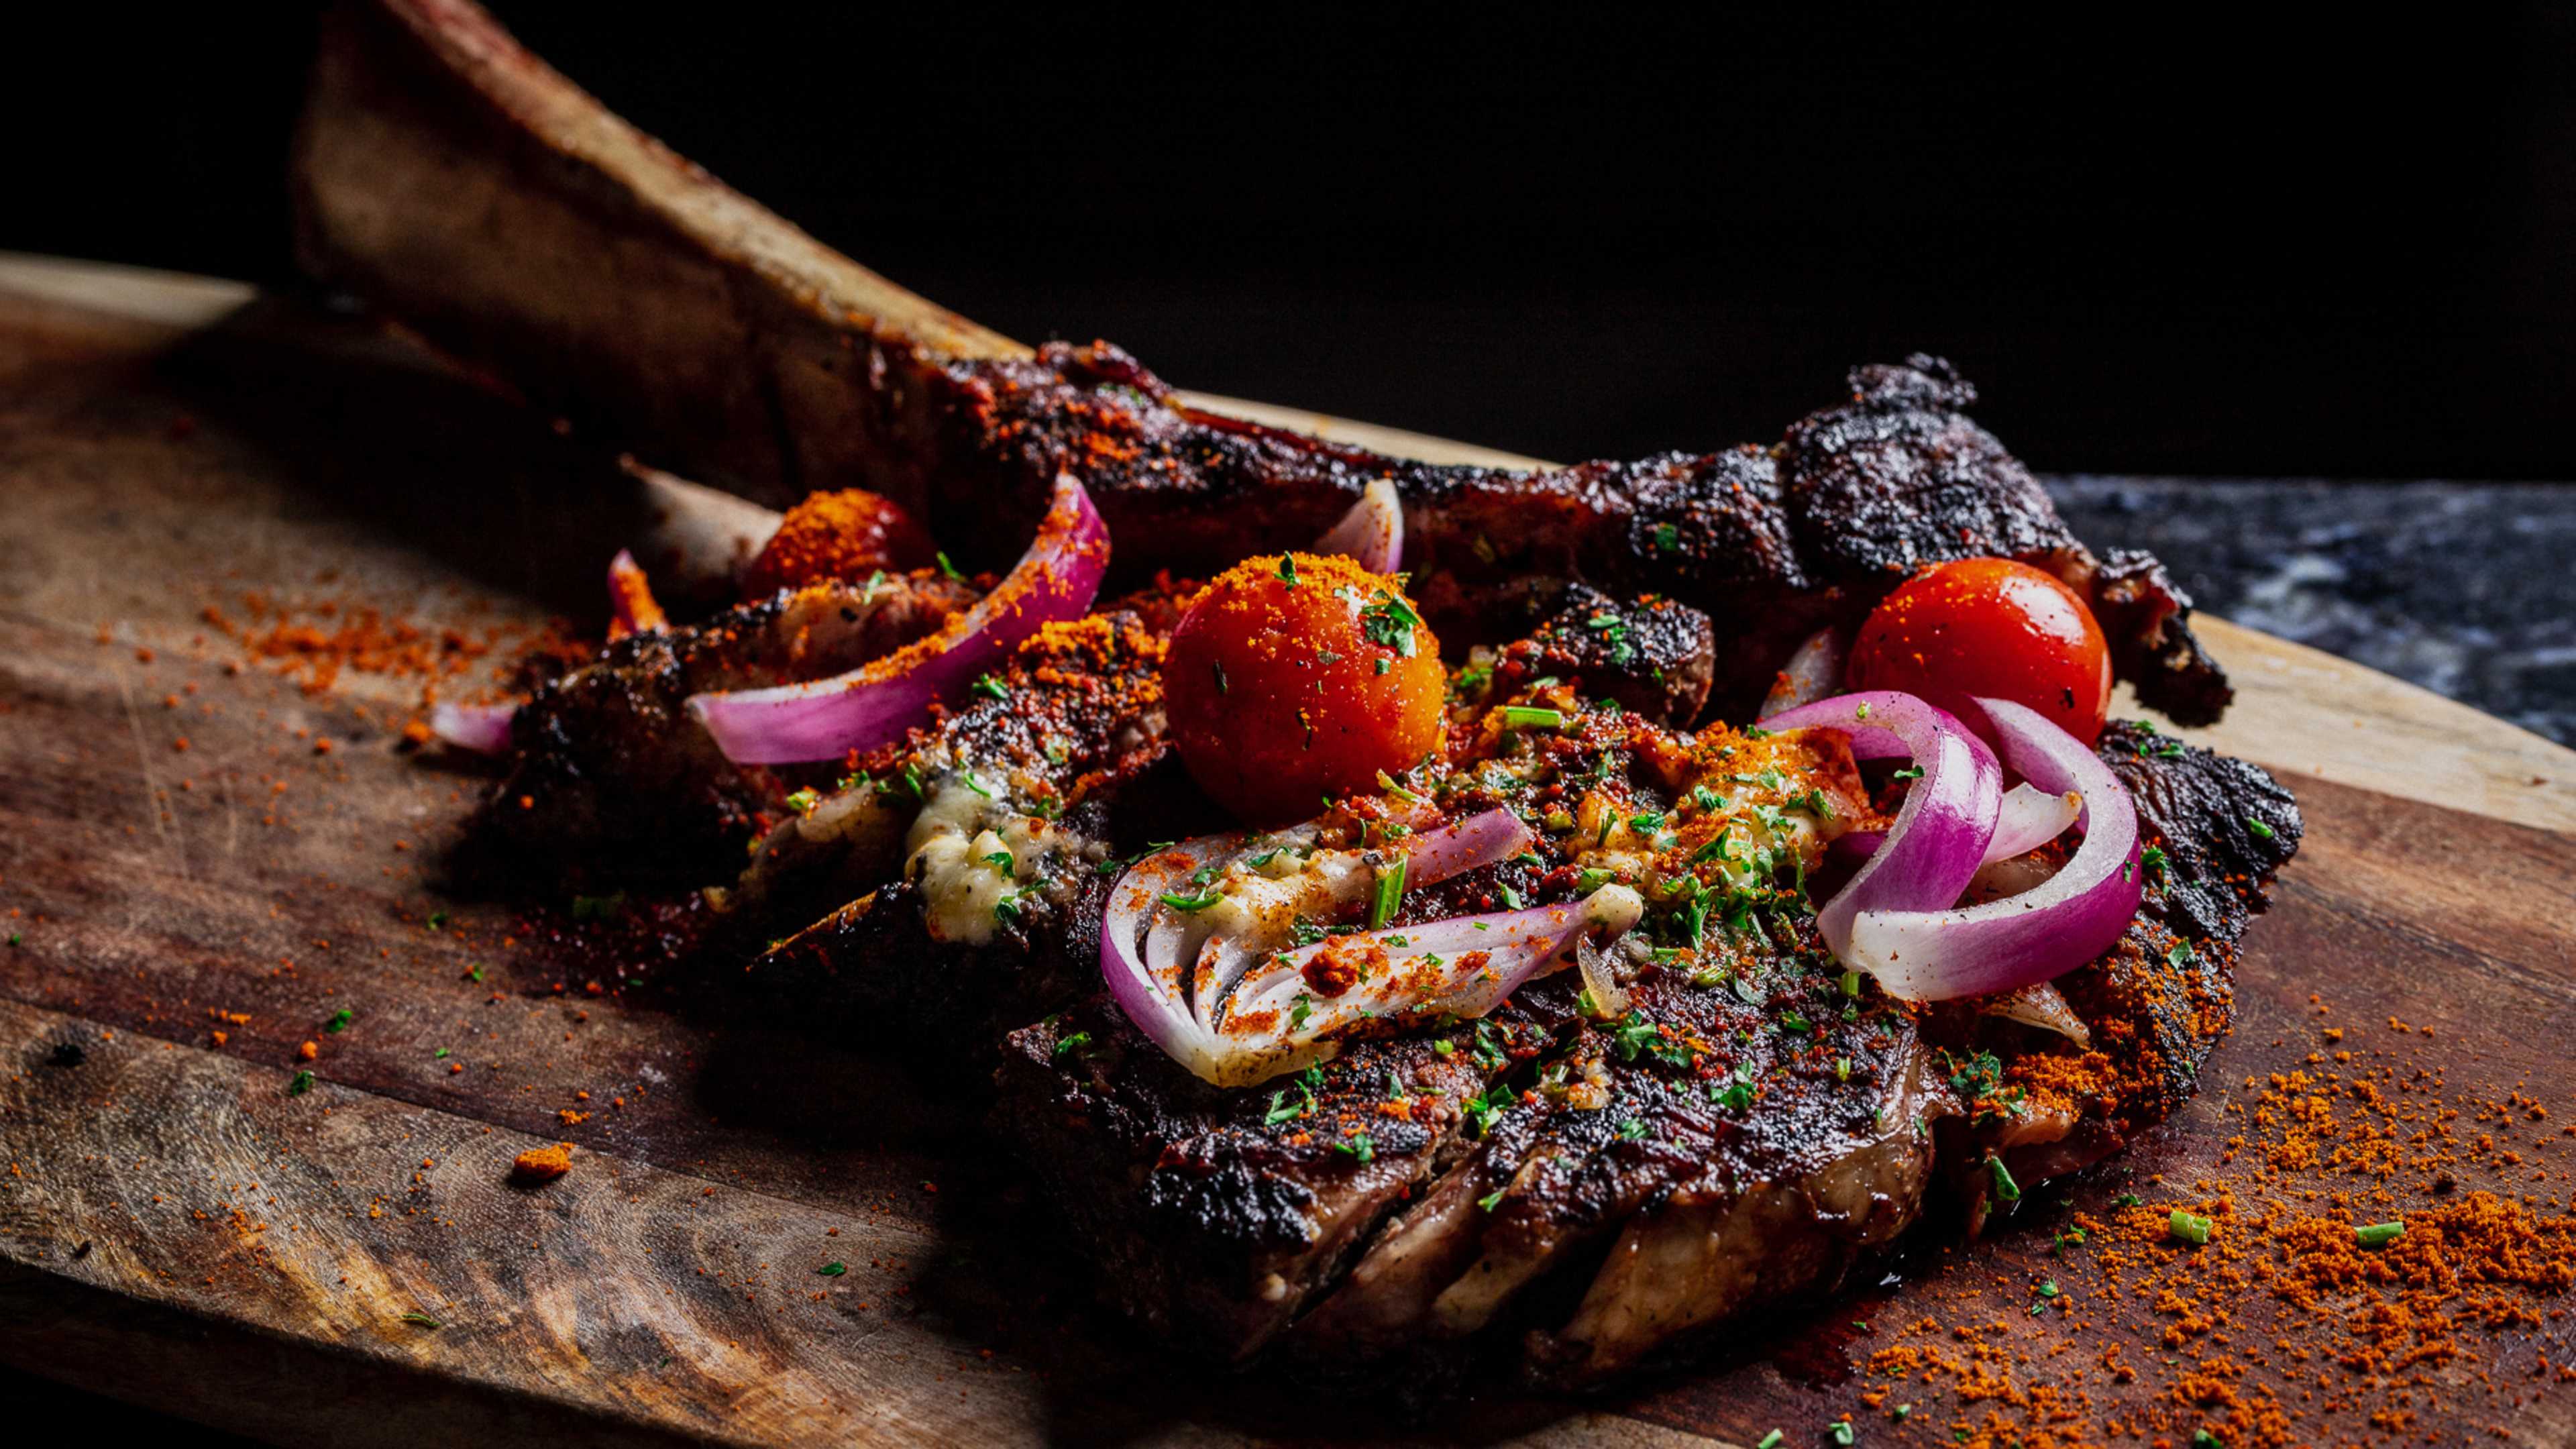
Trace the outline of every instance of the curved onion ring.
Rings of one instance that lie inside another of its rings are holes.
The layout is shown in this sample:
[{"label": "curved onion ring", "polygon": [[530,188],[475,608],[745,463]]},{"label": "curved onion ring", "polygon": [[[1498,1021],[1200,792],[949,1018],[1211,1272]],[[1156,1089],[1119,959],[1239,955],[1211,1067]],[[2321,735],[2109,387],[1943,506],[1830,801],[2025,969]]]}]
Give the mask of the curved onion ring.
[{"label": "curved onion ring", "polygon": [[1000,665],[1014,648],[1048,622],[1080,616],[1096,595],[1110,555],[1108,532],[1082,485],[1070,475],[1059,475],[1049,508],[1028,551],[991,594],[935,634],[853,671],[822,680],[770,688],[695,694],[688,705],[728,758],[738,763],[767,764],[830,760],[899,740],[938,702],[959,698],[976,677]]},{"label": "curved onion ring", "polygon": [[512,725],[518,705],[514,703],[463,705],[442,702],[433,706],[429,722],[433,734],[448,744],[471,751],[488,754],[506,754],[512,745]]},{"label": "curved onion ring", "polygon": [[639,632],[659,632],[667,627],[667,617],[652,593],[648,578],[629,550],[620,549],[608,565],[607,582],[612,613],[608,634],[611,641]]},{"label": "curved onion ring", "polygon": [[1854,919],[1864,911],[1929,911],[1953,904],[1981,864],[1994,834],[2001,801],[2000,770],[1990,749],[1953,716],[1915,696],[1892,690],[1845,694],[1782,712],[1763,722],[1771,730],[1827,726],[1845,732],[1858,759],[1907,755],[1924,773],[1911,788],[1884,843],[1818,912],[1819,934],[1844,964],[1868,971],[1850,950]]},{"label": "curved onion ring", "polygon": [[[1866,906],[1851,919],[1846,940],[1835,952],[1849,966],[1870,972],[1893,995],[1916,1001],[1988,995],[2052,978],[2096,958],[2117,941],[2135,916],[2142,890],[2136,812],[2124,787],[2092,751],[2039,713],[2009,701],[1980,698],[2012,767],[2043,790],[2079,792],[2084,803],[2084,842],[2049,880],[2020,894],[1975,906],[1950,909],[1913,909]],[[1894,839],[1872,864],[1892,854]]]},{"label": "curved onion ring", "polygon": [[[1402,859],[1405,886],[1428,886],[1528,850],[1536,838],[1509,810],[1495,809],[1431,832],[1406,838],[1395,850],[1336,852],[1310,861],[1292,895],[1272,898],[1262,919],[1230,936],[1218,936],[1219,919],[1212,913],[1158,909],[1145,941],[1146,961],[1159,972],[1161,961],[1192,962],[1188,992],[1195,1018],[1204,1026],[1214,1027],[1218,1008],[1262,954],[1275,948],[1287,934],[1288,923],[1300,909],[1325,917],[1363,896],[1375,885],[1380,869]],[[1314,839],[1318,828],[1311,822],[1267,839],[1267,843],[1306,845]]]},{"label": "curved onion ring", "polygon": [[[1228,1084],[1259,1080],[1318,1058],[1310,1051],[1291,1059],[1277,1057],[1278,1043],[1221,1041],[1210,1023],[1216,1006],[1262,956],[1248,948],[1227,952],[1187,918],[1159,901],[1162,894],[1186,888],[1193,873],[1247,854],[1245,836],[1210,836],[1170,846],[1139,861],[1113,885],[1103,922],[1100,953],[1104,978],[1121,1008],[1166,1054],[1206,1080]],[[1519,854],[1534,838],[1508,811],[1493,811],[1414,838],[1409,873],[1413,883],[1426,884]],[[1312,825],[1253,839],[1265,844],[1312,840]],[[1373,872],[1357,864],[1326,885],[1329,890],[1367,881]]]},{"label": "curved onion ring", "polygon": [[1756,720],[1765,720],[1784,711],[1822,699],[1841,686],[1846,654],[1846,642],[1838,630],[1828,627],[1810,636],[1797,648],[1783,666],[1759,710]]},{"label": "curved onion ring", "polygon": [[1394,572],[1400,563],[1404,539],[1404,521],[1400,496],[1392,481],[1382,478],[1370,481],[1358,501],[1333,528],[1316,541],[1314,553],[1347,555],[1363,568],[1381,574]]}]

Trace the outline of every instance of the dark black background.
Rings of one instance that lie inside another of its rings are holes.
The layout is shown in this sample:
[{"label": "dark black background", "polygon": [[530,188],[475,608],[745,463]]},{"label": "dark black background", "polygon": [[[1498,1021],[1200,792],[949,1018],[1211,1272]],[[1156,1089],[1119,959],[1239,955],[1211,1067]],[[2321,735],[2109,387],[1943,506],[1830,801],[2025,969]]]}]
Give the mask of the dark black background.
[{"label": "dark black background", "polygon": [[[2161,10],[2073,22],[2060,12],[1940,7],[1682,23],[1662,13],[1375,8],[1149,14],[1088,6],[790,6],[743,0],[682,15],[634,6],[500,4],[526,41],[619,110],[834,245],[962,312],[1023,338],[1110,336],[1178,383],[1382,421],[1562,459],[1764,439],[1836,391],[1846,364],[1922,348],[1947,353],[1986,389],[1985,419],[2042,469],[2367,476],[2576,477],[2576,428],[2568,427],[2576,263],[2576,22],[2552,6],[2452,6],[2384,24],[2349,6],[2298,20]],[[310,19],[291,7],[85,13],[13,48],[14,168],[0,244],[273,280],[291,276],[281,172]]]}]

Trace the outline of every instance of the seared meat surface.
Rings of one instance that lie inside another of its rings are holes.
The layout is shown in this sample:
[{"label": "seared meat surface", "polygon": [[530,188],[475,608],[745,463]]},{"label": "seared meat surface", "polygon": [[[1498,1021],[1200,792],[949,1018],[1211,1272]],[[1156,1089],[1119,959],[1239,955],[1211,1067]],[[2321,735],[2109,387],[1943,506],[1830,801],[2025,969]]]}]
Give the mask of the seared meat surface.
[{"label": "seared meat surface", "polygon": [[[2298,839],[2294,806],[2263,772],[2122,725],[2100,747],[2140,801],[2169,872],[2212,869],[2225,910],[2179,874],[2151,878],[2141,917],[2109,953],[2056,982],[2091,1039],[2086,1047],[1955,1004],[1910,1009],[1844,977],[1796,908],[1754,909],[1698,953],[1628,952],[1620,963],[1626,1002],[1587,1010],[1572,972],[1533,984],[1487,1021],[1359,1047],[1306,1078],[1240,1092],[1210,1088],[1161,1057],[1102,996],[1011,1035],[1003,1056],[994,1128],[1033,1160],[1112,1297],[1187,1348],[1239,1359],[1274,1341],[1298,1361],[1422,1384],[1499,1353],[1543,1385],[1583,1388],[1675,1351],[1756,1306],[1820,1290],[1915,1221],[1935,1184],[1946,1182],[1982,1221],[2002,1180],[2020,1189],[2095,1161],[2180,1107],[2229,1019],[2236,941]],[[1490,905],[1493,883],[1469,878],[1416,909],[1433,916]],[[1333,1144],[1368,1133],[1375,1172]]]},{"label": "seared meat surface", "polygon": [[1976,392],[1942,359],[1854,369],[1849,400],[1795,423],[1779,446],[1517,473],[1390,459],[1188,409],[1132,357],[1104,343],[1043,348],[1035,361],[952,361],[940,375],[951,401],[941,449],[978,483],[944,495],[980,519],[998,496],[1031,521],[1059,468],[1083,477],[1120,544],[1119,569],[1130,577],[1304,545],[1328,527],[1371,478],[1393,479],[1406,502],[1406,566],[1443,637],[1496,639],[1517,617],[1512,603],[1529,578],[1582,579],[1606,588],[1666,595],[1708,613],[1725,642],[1711,698],[1724,718],[1747,715],[1796,641],[1827,622],[1854,622],[1917,566],[1982,555],[2011,556],[2051,570],[2096,604],[2119,666],[2148,703],[2187,723],[2212,722],[2230,697],[2223,674],[2188,635],[2188,599],[2143,555],[2100,561],[2069,533],[2030,472],[1964,414]]},{"label": "seared meat surface", "polygon": [[696,884],[734,861],[759,812],[785,791],[756,773],[729,765],[685,707],[690,695],[704,691],[756,688],[826,677],[858,666],[933,632],[976,600],[969,585],[927,572],[790,591],[725,611],[696,626],[636,633],[610,643],[596,662],[543,686],[517,713],[513,726],[514,765],[478,822],[485,841],[510,857],[545,861],[551,870]]},{"label": "seared meat surface", "polygon": [[1706,701],[1715,668],[1715,639],[1708,617],[1697,609],[1654,595],[1623,601],[1580,582],[1563,585],[1528,636],[1500,650],[1492,665],[1495,686],[1511,694],[1544,677],[1569,679],[1586,699],[1611,699],[1650,722],[1685,726],[1697,719]]}]

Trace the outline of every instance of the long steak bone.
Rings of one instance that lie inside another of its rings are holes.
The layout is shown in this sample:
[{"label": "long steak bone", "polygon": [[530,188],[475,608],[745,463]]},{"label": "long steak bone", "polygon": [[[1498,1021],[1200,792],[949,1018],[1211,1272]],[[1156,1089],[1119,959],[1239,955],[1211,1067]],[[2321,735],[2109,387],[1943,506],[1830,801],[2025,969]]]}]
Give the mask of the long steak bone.
[{"label": "long steak bone", "polygon": [[1794,640],[1826,623],[1849,623],[1920,563],[2004,553],[2048,567],[2091,596],[2113,639],[2115,663],[2148,703],[2189,724],[2213,721],[2230,698],[2223,675],[2188,633],[2188,601],[2147,557],[2095,558],[2066,529],[2029,473],[1962,413],[1974,391],[1937,358],[1855,371],[1849,401],[1798,423],[1777,447],[1529,471],[1435,466],[1373,454],[1194,408],[1113,346],[1027,348],[948,313],[859,267],[644,136],[527,52],[467,0],[344,0],[328,17],[296,148],[293,184],[303,262],[549,409],[751,497],[787,504],[809,489],[866,486],[920,510],[962,558],[993,566],[1037,516],[1060,469],[1082,477],[1120,544],[1118,571],[1132,583],[1163,567],[1198,576],[1246,554],[1307,544],[1375,477],[1396,480],[1410,519],[1407,560],[1437,621],[1472,634],[1496,594],[1535,574],[1669,594],[1710,614],[1734,647],[1709,697],[1723,711],[1749,708]]}]

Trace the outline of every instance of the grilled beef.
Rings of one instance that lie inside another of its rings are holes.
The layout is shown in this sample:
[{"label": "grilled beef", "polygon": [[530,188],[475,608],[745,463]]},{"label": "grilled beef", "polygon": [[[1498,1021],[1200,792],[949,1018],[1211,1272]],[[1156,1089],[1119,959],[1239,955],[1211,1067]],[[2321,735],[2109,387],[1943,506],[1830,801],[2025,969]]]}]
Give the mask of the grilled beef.
[{"label": "grilled beef", "polygon": [[1086,482],[1118,542],[1118,569],[1131,582],[1310,543],[1378,476],[1400,487],[1421,598],[1452,642],[1500,637],[1493,600],[1528,577],[1582,578],[1621,592],[1659,592],[1704,610],[1729,641],[1712,697],[1728,718],[1749,711],[1793,643],[1830,619],[1855,617],[1916,565],[1994,551],[2048,566],[2096,603],[2120,669],[2148,703],[2189,724],[2214,719],[2229,697],[2223,674],[2190,640],[2187,601],[2147,558],[2094,559],[2068,533],[2026,471],[1963,414],[1974,392],[1937,358],[1857,370],[1848,399],[1794,426],[1780,446],[1526,471],[1431,466],[1377,455],[1194,408],[1114,346],[1022,348],[870,275],[642,136],[537,60],[465,0],[378,0],[331,11],[298,139],[294,183],[301,257],[320,278],[368,298],[536,402],[699,474],[784,506],[808,490],[864,486],[905,503],[962,557],[996,568],[1037,518],[1060,469]]},{"label": "grilled beef", "polygon": [[[1104,996],[1013,1034],[1003,1054],[995,1129],[1031,1157],[1116,1301],[1189,1347],[1239,1359],[1274,1341],[1300,1361],[1412,1382],[1437,1382],[1481,1353],[1503,1352],[1537,1383],[1582,1388],[1673,1350],[1755,1306],[1819,1289],[1914,1222],[1935,1182],[1950,1182],[1980,1223],[2007,1181],[2017,1190],[2099,1159],[2180,1106],[2228,1021],[2237,938],[2298,836],[2286,796],[2260,771],[2121,726],[2100,747],[2140,801],[2167,863],[2225,861],[2227,909],[2202,933],[2196,893],[2153,877],[2138,921],[2110,953],[2057,982],[2090,1037],[2086,1047],[1976,1012],[1971,1002],[1910,1011],[1865,988],[1855,997],[1796,912],[1759,913],[1728,949],[1676,968],[1632,957],[1624,1011],[1583,1013],[1570,975],[1533,984],[1487,1022],[1357,1048],[1308,1083],[1230,1092],[1208,1087],[1161,1058]],[[1358,1130],[1401,1157],[1366,1175],[1334,1144]],[[1392,1137],[1378,1126],[1396,1095],[1409,1099]]]},{"label": "grilled beef", "polygon": [[1550,676],[1571,680],[1582,697],[1613,700],[1650,722],[1686,726],[1696,720],[1705,704],[1715,667],[1715,639],[1707,616],[1694,608],[1653,595],[1622,601],[1580,582],[1563,585],[1527,637],[1499,650],[1492,664],[1494,686],[1510,694]]},{"label": "grilled beef", "polygon": [[928,634],[973,602],[973,590],[933,572],[788,592],[723,612],[701,625],[631,634],[608,645],[597,661],[541,688],[514,718],[514,765],[479,820],[481,843],[514,859],[544,860],[552,870],[697,884],[736,860],[758,812],[782,791],[764,778],[731,766],[684,707],[689,696],[702,691],[753,688],[837,675]]}]

